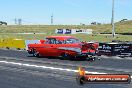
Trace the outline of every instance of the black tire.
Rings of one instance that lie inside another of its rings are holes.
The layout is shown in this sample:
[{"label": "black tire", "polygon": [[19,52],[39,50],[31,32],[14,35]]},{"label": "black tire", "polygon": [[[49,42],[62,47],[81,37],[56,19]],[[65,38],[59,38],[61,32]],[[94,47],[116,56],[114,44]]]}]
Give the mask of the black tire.
[{"label": "black tire", "polygon": [[61,56],[61,60],[69,60],[70,59],[70,55],[66,53],[62,53]]},{"label": "black tire", "polygon": [[38,51],[34,49],[33,52],[33,56],[36,57],[40,57],[40,55]]},{"label": "black tire", "polygon": [[89,61],[95,61],[95,58],[94,58],[90,56],[86,59]]}]

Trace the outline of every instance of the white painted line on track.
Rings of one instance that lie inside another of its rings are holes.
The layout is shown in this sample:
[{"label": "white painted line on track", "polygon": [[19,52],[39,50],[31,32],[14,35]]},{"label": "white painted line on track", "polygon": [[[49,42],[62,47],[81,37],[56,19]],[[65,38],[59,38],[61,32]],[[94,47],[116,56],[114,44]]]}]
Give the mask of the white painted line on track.
[{"label": "white painted line on track", "polygon": [[[10,64],[15,65],[23,66],[30,67],[40,68],[47,69],[56,70],[63,71],[74,72],[78,72],[78,70],[67,69],[61,68],[49,67],[40,65],[26,64],[14,62],[2,61],[0,61],[0,63]],[[84,71],[87,73],[92,74],[106,74],[108,73],[95,72]],[[131,77],[132,79],[132,76]]]}]

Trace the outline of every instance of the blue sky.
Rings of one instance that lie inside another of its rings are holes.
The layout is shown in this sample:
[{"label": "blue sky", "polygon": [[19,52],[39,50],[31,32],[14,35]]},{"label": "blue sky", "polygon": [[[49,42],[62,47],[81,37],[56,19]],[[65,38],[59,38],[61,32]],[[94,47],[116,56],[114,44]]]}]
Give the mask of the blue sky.
[{"label": "blue sky", "polygon": [[[53,12],[54,15],[54,24],[79,24],[81,23],[88,24],[94,21],[100,22],[103,23],[110,23],[111,19],[111,12],[112,4],[112,0],[0,0],[0,20],[8,22],[10,24],[14,24],[14,19],[16,18],[20,18],[23,20],[23,24],[50,24],[50,17]],[[115,0],[115,21],[118,21],[124,18],[131,20],[132,20],[132,0]]]}]

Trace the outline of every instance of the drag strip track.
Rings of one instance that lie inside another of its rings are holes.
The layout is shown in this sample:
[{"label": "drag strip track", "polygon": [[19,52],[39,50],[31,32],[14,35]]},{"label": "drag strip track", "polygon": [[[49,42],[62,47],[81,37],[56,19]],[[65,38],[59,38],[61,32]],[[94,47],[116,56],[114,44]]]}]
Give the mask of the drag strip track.
[{"label": "drag strip track", "polygon": [[[49,58],[51,59],[45,58],[40,58],[30,57],[26,57],[28,56],[27,52],[23,51],[5,50],[0,50],[0,88],[68,88],[66,87],[73,88],[80,88],[79,84],[78,86],[75,79],[76,75],[77,68],[78,66],[82,66],[86,68],[86,70],[90,73],[130,73],[132,76],[132,61],[130,60],[120,60],[114,59],[108,60],[110,59],[102,58],[99,62],[98,60],[93,62],[85,61],[75,61],[65,60],[55,59]],[[80,87],[87,88],[107,88],[105,87],[112,88],[131,88],[132,86],[132,84],[106,84],[108,85],[102,84],[88,84]]]},{"label": "drag strip track", "polygon": [[15,60],[19,60],[28,61],[32,63],[32,62],[35,63],[40,63],[49,65],[53,65],[58,66],[56,65],[65,66],[63,67],[67,66],[74,67],[81,66],[91,68],[100,69],[107,70],[111,70],[122,71],[122,70],[126,72],[131,72],[132,70],[131,71],[132,65],[132,59],[130,60],[126,60],[124,59],[120,60],[120,59],[102,58],[101,58],[100,62],[99,60],[93,61],[95,62],[85,61],[76,61],[64,60],[49,58],[51,59],[47,58],[39,58],[33,57],[28,55],[26,51],[22,51],[6,50],[0,50],[0,56],[3,57],[8,57],[5,59],[11,60],[11,58],[15,58]]}]

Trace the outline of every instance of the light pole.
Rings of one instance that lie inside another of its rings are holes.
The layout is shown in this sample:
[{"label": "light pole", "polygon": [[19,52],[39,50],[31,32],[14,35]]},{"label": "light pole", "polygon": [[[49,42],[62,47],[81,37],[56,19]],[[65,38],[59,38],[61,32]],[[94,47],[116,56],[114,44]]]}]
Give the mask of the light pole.
[{"label": "light pole", "polygon": [[114,0],[112,2],[112,33],[113,39],[115,36],[115,30],[114,17]]}]

